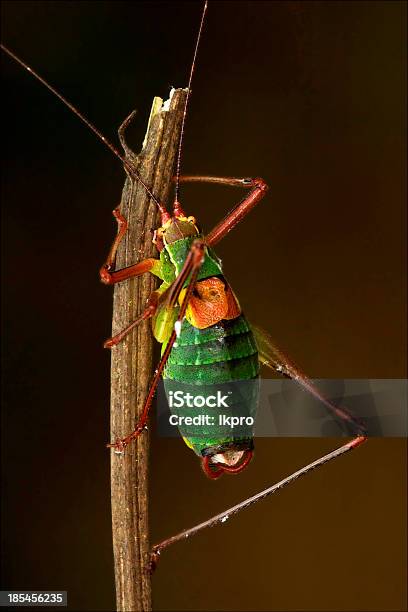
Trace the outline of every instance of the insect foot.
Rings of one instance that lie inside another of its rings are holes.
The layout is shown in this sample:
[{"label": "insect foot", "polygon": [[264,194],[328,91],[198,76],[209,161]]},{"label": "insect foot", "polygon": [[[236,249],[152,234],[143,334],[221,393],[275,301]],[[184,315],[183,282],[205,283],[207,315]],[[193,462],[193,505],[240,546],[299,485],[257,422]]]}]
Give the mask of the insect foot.
[{"label": "insect foot", "polygon": [[160,553],[160,549],[157,547],[153,547],[153,548],[150,554],[150,560],[147,567],[147,572],[151,575],[153,574],[157,566],[159,559]]},{"label": "insect foot", "polygon": [[123,439],[117,438],[114,444],[110,443],[105,446],[108,448],[113,448],[115,453],[118,454],[123,454],[126,446],[127,445]]},{"label": "insect foot", "polygon": [[113,338],[111,338],[107,340],[103,343],[103,348],[110,349],[116,344]]},{"label": "insect foot", "polygon": [[148,428],[146,424],[140,425],[129,435],[123,438],[117,438],[115,443],[106,444],[107,448],[113,448],[115,453],[119,454],[123,454],[124,450],[128,446],[130,442],[138,437],[143,431],[148,430]]},{"label": "insect foot", "polygon": [[99,269],[100,280],[103,284],[107,285],[111,285],[112,283],[112,277],[110,271],[112,266],[107,264],[105,264]]}]

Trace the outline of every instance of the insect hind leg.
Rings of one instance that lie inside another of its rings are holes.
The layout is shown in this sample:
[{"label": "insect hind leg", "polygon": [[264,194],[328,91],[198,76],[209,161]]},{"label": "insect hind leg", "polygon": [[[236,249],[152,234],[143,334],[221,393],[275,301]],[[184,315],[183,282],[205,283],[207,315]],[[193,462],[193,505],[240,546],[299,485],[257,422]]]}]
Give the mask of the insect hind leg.
[{"label": "insect hind leg", "polygon": [[322,403],[328,410],[331,414],[340,419],[346,424],[351,431],[351,435],[366,437],[367,433],[366,428],[364,423],[349,412],[346,408],[338,406],[326,398],[315,385],[297,365],[280,349],[275,344],[269,334],[259,327],[252,324],[251,325],[259,352],[259,359],[262,364],[280,374],[295,381],[306,391]]},{"label": "insect hind leg", "polygon": [[[346,421],[355,431],[354,438],[338,448],[308,464],[271,486],[217,515],[191,528],[185,530],[155,545],[152,549],[149,567],[151,573],[156,567],[162,551],[172,544],[186,539],[207,528],[223,523],[233,515],[266,498],[313,470],[361,445],[367,438],[367,433],[364,424],[354,417],[344,408],[338,407],[327,400],[299,368],[279,349],[273,343],[268,334],[259,328],[251,325],[258,347],[261,362],[278,372],[296,381],[307,391],[322,402],[332,413]],[[219,475],[214,468],[207,465],[203,468],[214,469],[214,474],[209,476],[216,479]]]},{"label": "insect hind leg", "polygon": [[203,522],[181,532],[161,542],[153,547],[151,552],[150,561],[148,568],[151,574],[155,569],[159,560],[161,552],[169,546],[192,536],[209,527],[213,527],[218,524],[222,524],[234,515],[241,511],[275,493],[304,475],[338,457],[352,450],[363,443],[366,439],[364,435],[359,435],[347,443],[301,468],[278,482],[267,488]]}]

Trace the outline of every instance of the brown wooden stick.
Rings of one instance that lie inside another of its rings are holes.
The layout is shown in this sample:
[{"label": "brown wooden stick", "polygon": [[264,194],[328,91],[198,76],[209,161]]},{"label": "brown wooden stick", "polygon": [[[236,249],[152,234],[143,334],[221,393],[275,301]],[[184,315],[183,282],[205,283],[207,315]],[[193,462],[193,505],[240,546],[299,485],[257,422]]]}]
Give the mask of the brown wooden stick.
[{"label": "brown wooden stick", "polygon": [[[147,431],[130,445],[122,455],[112,452],[111,473],[112,520],[117,610],[138,612],[151,610],[151,594],[150,577],[147,572],[150,551],[148,525],[148,453],[149,437]],[[149,322],[145,321],[128,335],[124,341],[112,349],[111,374],[111,440],[124,436],[134,429],[145,400],[152,374],[152,336]],[[123,128],[119,132],[126,156],[155,195],[162,202],[166,202],[170,189],[179,138],[186,91],[180,88],[172,93],[168,111],[164,110],[161,98],[154,99],[147,132],[141,153],[137,156],[128,148],[124,140]],[[142,259],[157,255],[152,240],[151,228],[158,228],[157,206],[147,196],[143,187],[128,175],[122,192],[121,211],[129,225],[127,233],[118,250],[116,261],[117,269],[133,264]],[[156,281],[149,273],[115,285],[114,297],[112,335],[116,334],[132,322],[145,308],[147,298],[156,287]]]}]

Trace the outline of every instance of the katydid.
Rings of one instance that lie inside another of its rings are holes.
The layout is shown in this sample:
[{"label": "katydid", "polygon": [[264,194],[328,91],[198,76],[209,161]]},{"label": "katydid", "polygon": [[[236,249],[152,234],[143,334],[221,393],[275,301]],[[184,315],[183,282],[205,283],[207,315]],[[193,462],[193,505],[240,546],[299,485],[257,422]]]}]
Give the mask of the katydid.
[{"label": "katydid", "polygon": [[[116,251],[126,232],[127,222],[118,208],[113,212],[118,224],[118,233],[100,272],[101,282],[111,285],[145,273],[155,274],[163,283],[151,296],[143,313],[123,331],[106,341],[105,347],[112,348],[143,320],[152,319],[154,336],[162,345],[161,359],[156,369],[142,413],[134,431],[108,445],[118,452],[124,452],[127,446],[144,431],[160,377],[179,383],[199,384],[259,379],[260,363],[296,381],[307,391],[320,400],[332,414],[344,420],[353,430],[355,437],[341,447],[309,464],[277,483],[220,514],[153,547],[150,569],[154,569],[161,551],[169,545],[225,520],[230,516],[273,493],[302,475],[360,445],[367,438],[364,426],[345,409],[338,407],[324,398],[311,381],[276,347],[267,333],[246,321],[238,300],[224,275],[223,268],[213,249],[266,195],[268,187],[262,178],[242,178],[181,175],[181,156],[185,121],[198,49],[207,8],[205,1],[189,77],[175,179],[175,198],[170,212],[119,153],[79,112],[28,66],[2,45],[2,49],[28,70],[80,117],[123,163],[134,179],[140,183],[157,206],[161,215],[161,225],[156,229],[153,239],[160,254],[160,259],[147,259],[122,270],[114,270]],[[202,233],[195,218],[186,213],[180,199],[180,185],[185,182],[203,182],[247,189],[249,193],[207,234]],[[247,467],[253,455],[253,438],[236,439],[232,436],[226,438],[198,441],[186,439],[187,443],[200,458],[203,470],[208,477],[214,479],[225,473],[237,474]],[[188,360],[196,352],[193,364]]]}]

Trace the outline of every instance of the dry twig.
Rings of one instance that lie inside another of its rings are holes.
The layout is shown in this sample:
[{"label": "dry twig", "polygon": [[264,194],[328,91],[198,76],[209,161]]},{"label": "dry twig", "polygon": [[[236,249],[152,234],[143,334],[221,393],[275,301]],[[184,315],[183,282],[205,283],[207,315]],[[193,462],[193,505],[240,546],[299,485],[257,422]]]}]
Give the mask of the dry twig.
[{"label": "dry twig", "polygon": [[[111,469],[112,522],[117,605],[119,611],[146,611],[151,609],[151,597],[150,578],[146,571],[149,552],[148,517],[148,451],[149,437],[147,431],[127,448],[123,456],[112,452]],[[149,323],[144,321],[118,345],[112,349],[111,374],[111,440],[125,435],[133,430],[144,403],[152,373],[152,336]],[[145,182],[160,201],[165,202],[169,194],[179,138],[186,91],[179,88],[173,92],[167,111],[160,98],[154,99],[150,118],[142,151],[136,156],[125,144],[122,128],[120,135],[126,156]],[[158,227],[156,205],[150,200],[142,186],[128,175],[123,190],[120,210],[129,223],[128,231],[119,248],[116,260],[116,269],[128,266],[142,259],[156,255],[150,229]],[[114,299],[112,333],[116,334],[134,320],[143,311],[148,297],[155,287],[156,281],[149,273],[141,277],[120,283],[115,286]]]}]

